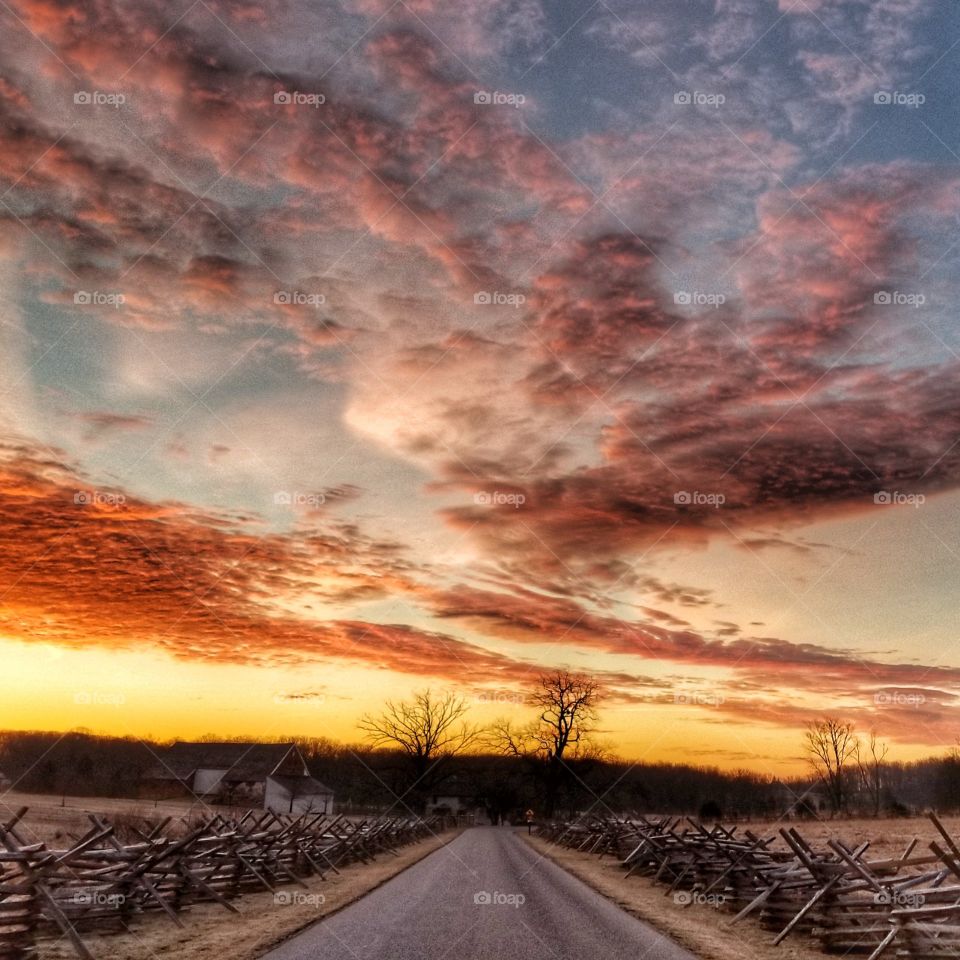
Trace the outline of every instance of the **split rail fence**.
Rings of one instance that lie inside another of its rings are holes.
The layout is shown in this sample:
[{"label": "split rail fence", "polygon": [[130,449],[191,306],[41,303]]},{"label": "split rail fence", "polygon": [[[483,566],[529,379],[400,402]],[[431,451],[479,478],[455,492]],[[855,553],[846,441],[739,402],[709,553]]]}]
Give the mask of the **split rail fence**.
[{"label": "split rail fence", "polygon": [[807,842],[795,827],[783,827],[779,832],[785,847],[773,847],[774,840],[735,827],[709,826],[681,818],[598,819],[543,826],[540,834],[553,843],[602,856],[618,857],[626,876],[641,875],[666,885],[665,893],[685,905],[701,904],[731,912],[731,925],[751,916],[774,935],[773,942],[780,945],[789,935],[802,933],[815,938],[826,953],[863,954],[871,960],[892,956],[922,960],[960,956],[960,847],[936,816],[929,815],[940,837],[923,850],[914,839],[898,858],[868,859],[869,842],[852,849],[835,839],[818,848]]},{"label": "split rail fence", "polygon": [[121,932],[146,912],[157,912],[182,927],[181,911],[193,903],[214,901],[230,911],[239,912],[231,901],[246,892],[273,891],[286,884],[305,886],[303,878],[337,873],[344,864],[367,861],[447,828],[444,819],[374,817],[355,823],[342,816],[307,814],[295,816],[252,810],[232,820],[219,813],[198,824],[170,819],[136,831],[136,842],[121,844],[112,825],[92,814],[90,830],[67,849],[55,850],[25,838],[25,807],[0,826],[0,960],[35,960],[38,941],[46,937],[66,937],[82,960],[94,960],[83,934]]}]

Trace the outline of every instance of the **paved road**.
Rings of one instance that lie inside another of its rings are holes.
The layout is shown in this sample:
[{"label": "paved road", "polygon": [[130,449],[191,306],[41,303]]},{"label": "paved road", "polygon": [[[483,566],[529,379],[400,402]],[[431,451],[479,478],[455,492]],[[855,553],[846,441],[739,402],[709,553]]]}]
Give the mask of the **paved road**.
[{"label": "paved road", "polygon": [[304,931],[263,957],[267,960],[522,960],[697,960],[691,954],[611,903],[551,862],[543,859],[509,828],[472,828],[357,902]]}]

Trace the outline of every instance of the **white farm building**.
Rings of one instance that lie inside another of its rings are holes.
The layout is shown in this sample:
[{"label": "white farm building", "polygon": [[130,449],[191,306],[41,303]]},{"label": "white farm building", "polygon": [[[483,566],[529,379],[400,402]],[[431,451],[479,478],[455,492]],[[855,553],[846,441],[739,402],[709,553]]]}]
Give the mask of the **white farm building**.
[{"label": "white farm building", "polygon": [[150,797],[168,798],[191,795],[202,802],[254,806],[280,813],[333,812],[334,792],[310,775],[307,764],[295,743],[188,742],[177,741],[158,756],[158,763],[143,778],[143,792]]}]

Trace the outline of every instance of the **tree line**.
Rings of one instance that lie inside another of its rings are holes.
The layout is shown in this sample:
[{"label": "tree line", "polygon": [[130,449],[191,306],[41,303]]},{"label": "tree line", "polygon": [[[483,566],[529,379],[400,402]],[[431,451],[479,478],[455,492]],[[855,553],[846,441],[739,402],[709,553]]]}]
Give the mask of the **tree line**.
[{"label": "tree line", "polygon": [[[960,812],[960,749],[942,756],[909,763],[889,761],[887,748],[874,733],[861,737],[849,721],[827,716],[808,725],[802,746],[811,774],[786,780],[745,770],[735,771],[677,763],[629,763],[619,758],[595,735],[603,691],[592,678],[561,670],[539,676],[527,694],[528,722],[500,720],[483,729],[469,721],[469,704],[459,695],[425,690],[404,701],[388,702],[381,711],[360,720],[363,743],[347,744],[312,735],[273,738],[298,743],[312,775],[334,789],[338,809],[359,812],[424,810],[431,800],[454,789],[472,805],[485,808],[491,819],[512,819],[531,809],[538,818],[578,814],[677,813],[709,818],[749,818],[846,814],[899,815],[932,808],[945,813]],[[78,729],[69,733],[0,731],[0,772],[21,792],[136,798],[144,773],[156,764],[164,742],[99,735]]]},{"label": "tree line", "polygon": [[888,760],[889,746],[872,730],[862,735],[856,731],[854,722],[836,716],[825,716],[809,722],[803,736],[803,751],[815,782],[820,786],[824,800],[821,806],[833,815],[856,813],[872,815],[909,813],[913,810],[931,808],[947,812],[960,811],[960,747],[952,747],[943,757],[927,759],[911,763],[895,763]]}]

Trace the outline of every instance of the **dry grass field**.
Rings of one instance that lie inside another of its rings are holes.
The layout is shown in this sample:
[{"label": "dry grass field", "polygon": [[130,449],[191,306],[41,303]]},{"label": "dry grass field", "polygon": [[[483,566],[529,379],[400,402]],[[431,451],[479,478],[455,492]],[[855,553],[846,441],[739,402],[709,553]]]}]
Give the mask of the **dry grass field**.
[{"label": "dry grass field", "polygon": [[155,801],[91,797],[60,797],[43,794],[33,794],[11,791],[0,795],[0,822],[9,819],[15,811],[23,807],[29,807],[28,815],[18,826],[18,832],[31,842],[43,842],[54,848],[69,844],[70,840],[86,833],[91,826],[87,813],[102,814],[112,821],[117,818],[136,817],[160,820],[168,816],[192,818],[222,810],[235,812],[236,808],[218,807],[182,800]]},{"label": "dry grass field", "polygon": [[[794,827],[813,847],[820,847],[829,839],[839,840],[851,849],[865,842],[871,842],[865,857],[871,860],[900,856],[915,837],[919,840],[918,848],[926,849],[930,841],[938,839],[940,835],[928,817],[909,817],[905,818],[844,818],[817,820],[782,820],[756,821],[740,824],[738,832],[748,829],[761,837],[776,836],[773,847],[787,849],[778,832],[783,827]],[[954,837],[960,839],[960,817],[940,817],[941,821]]]}]

